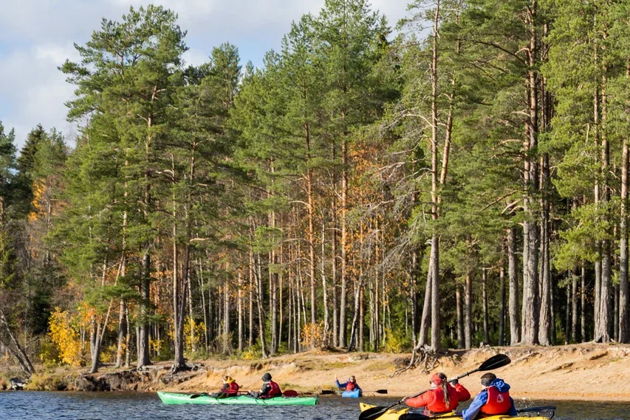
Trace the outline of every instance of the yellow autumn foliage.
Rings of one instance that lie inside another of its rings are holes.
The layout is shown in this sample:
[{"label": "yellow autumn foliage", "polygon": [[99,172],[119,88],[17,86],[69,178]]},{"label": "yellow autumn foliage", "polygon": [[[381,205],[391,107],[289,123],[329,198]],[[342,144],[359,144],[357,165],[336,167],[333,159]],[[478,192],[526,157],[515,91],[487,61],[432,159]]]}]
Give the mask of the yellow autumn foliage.
[{"label": "yellow autumn foliage", "polygon": [[191,350],[194,348],[196,348],[199,343],[204,335],[205,331],[205,325],[203,321],[197,323],[192,317],[187,317],[184,326],[184,331],[185,343],[186,349]]},{"label": "yellow autumn foliage", "polygon": [[304,347],[309,348],[320,348],[325,347],[328,343],[328,341],[324,330],[324,326],[322,322],[318,323],[308,323],[303,326],[301,333],[301,343]]},{"label": "yellow autumn foliage", "polygon": [[79,332],[73,327],[71,315],[66,311],[62,311],[60,308],[56,307],[49,320],[49,335],[52,341],[59,349],[59,355],[61,362],[73,366],[81,366],[82,362],[82,356]]}]

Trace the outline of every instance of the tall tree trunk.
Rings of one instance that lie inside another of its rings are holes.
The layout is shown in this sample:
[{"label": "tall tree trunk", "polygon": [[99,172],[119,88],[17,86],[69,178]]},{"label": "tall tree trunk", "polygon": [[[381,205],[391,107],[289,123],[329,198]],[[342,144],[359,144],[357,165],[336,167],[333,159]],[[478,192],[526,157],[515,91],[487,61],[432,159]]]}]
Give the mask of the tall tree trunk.
[{"label": "tall tree trunk", "polygon": [[502,260],[499,274],[501,303],[500,311],[499,330],[498,344],[501,346],[505,345],[505,322],[507,313],[506,308],[506,293],[505,276],[504,263]]},{"label": "tall tree trunk", "polygon": [[534,154],[537,148],[538,132],[538,82],[537,59],[538,55],[537,16],[537,0],[531,0],[527,14],[530,36],[528,55],[528,117],[526,125],[527,140],[525,149],[528,156],[525,160],[525,195],[524,206],[525,220],[523,224],[524,235],[524,265],[522,323],[522,343],[531,345],[538,343],[539,310],[538,265],[538,229],[535,208],[535,195],[538,190],[538,168]]},{"label": "tall tree trunk", "polygon": [[330,332],[330,320],[329,307],[328,288],[326,275],[325,258],[325,226],[324,220],[322,220],[321,227],[321,244],[320,267],[322,286],[323,305],[324,313],[324,327],[325,345],[330,345],[331,344],[329,340]]},{"label": "tall tree trunk", "polygon": [[[620,255],[619,258],[619,317],[618,321],[619,325],[619,342],[624,343],[630,343],[630,319],[628,273],[628,204],[628,172],[629,160],[628,133],[623,137],[622,150],[621,175],[621,204],[619,230],[620,239],[619,248]],[[628,60],[626,75],[630,79],[630,60]]]},{"label": "tall tree trunk", "polygon": [[256,287],[255,278],[255,265],[253,252],[250,248],[249,253],[249,265],[248,272],[249,280],[248,307],[248,347],[252,347],[254,338],[254,310],[253,306],[254,298],[254,291]]},{"label": "tall tree trunk", "polygon": [[586,341],[586,271],[584,263],[582,263],[580,271],[580,339],[582,342]]},{"label": "tall tree trunk", "polygon": [[456,305],[457,327],[457,334],[458,348],[465,348],[464,328],[463,309],[463,302],[461,290],[461,286],[458,284],[456,284]]},{"label": "tall tree trunk", "polygon": [[314,218],[313,176],[311,168],[310,170],[311,150],[311,142],[309,124],[304,124],[306,148],[307,150],[307,165],[309,165],[306,176],[307,204],[308,237],[309,257],[310,296],[310,320],[312,324],[316,324],[316,278],[315,269],[316,265],[315,256],[315,241]]},{"label": "tall tree trunk", "polygon": [[242,271],[239,270],[237,274],[237,288],[238,286],[237,295],[237,328],[238,334],[237,349],[239,353],[243,351],[243,338],[244,334],[243,311],[243,295],[242,291],[243,285],[243,280]]},{"label": "tall tree trunk", "polygon": [[174,343],[174,362],[172,368],[172,372],[177,372],[186,368],[184,354],[184,328],[185,306],[185,288],[180,269],[178,242],[178,235],[177,224],[179,216],[179,209],[176,191],[176,177],[175,169],[174,158],[171,154],[172,166],[172,209],[172,224],[171,228],[172,232],[172,265],[173,299]]},{"label": "tall tree trunk", "polygon": [[[441,6],[440,0],[436,0],[433,23],[432,48],[431,75],[431,169],[431,181],[432,221],[437,221],[439,216],[438,179],[438,111],[439,81],[438,74],[438,61],[439,53],[438,49],[439,29]],[[438,351],[441,347],[440,336],[441,332],[440,325],[440,299],[439,290],[440,286],[439,271],[439,239],[437,233],[434,231],[431,238],[430,264],[432,285],[431,286],[431,347],[434,351]],[[434,225],[433,230],[438,229]]]},{"label": "tall tree trunk", "polygon": [[431,298],[432,294],[431,290],[433,285],[432,278],[432,272],[431,261],[429,261],[429,269],[427,273],[427,277],[424,296],[423,308],[421,317],[420,322],[420,330],[418,335],[418,339],[417,343],[416,348],[421,348],[427,344],[427,335],[429,327],[429,322]]},{"label": "tall tree trunk", "polygon": [[551,311],[551,285],[550,272],[549,249],[549,209],[548,186],[549,175],[548,158],[546,154],[541,157],[541,198],[542,215],[541,222],[540,255],[541,259],[540,286],[540,293],[541,297],[540,306],[540,321],[538,338],[540,345],[551,345],[550,336],[552,322]]},{"label": "tall tree trunk", "polygon": [[266,359],[267,355],[264,325],[263,308],[262,310],[264,304],[263,299],[262,269],[262,264],[260,260],[260,254],[257,254],[256,263],[256,285],[257,299],[258,323],[259,337],[261,348],[262,357]]},{"label": "tall tree trunk", "polygon": [[469,271],[465,277],[464,302],[464,334],[465,348],[469,350],[472,346],[472,277]]},{"label": "tall tree trunk", "polygon": [[339,346],[346,347],[346,322],[347,278],[348,274],[347,265],[347,251],[348,241],[347,222],[348,200],[348,140],[344,137],[342,141],[342,161],[343,163],[341,195],[341,241],[340,246],[341,264],[340,271],[341,283],[339,309]]},{"label": "tall tree trunk", "polygon": [[149,325],[148,321],[150,297],[150,279],[151,259],[148,246],[143,256],[142,261],[141,298],[142,300],[140,306],[140,323],[137,329],[137,366],[139,369],[151,364],[149,353]]},{"label": "tall tree trunk", "polygon": [[487,269],[482,268],[482,294],[483,326],[484,344],[488,345],[490,340],[489,337],[488,307],[487,286]]},{"label": "tall tree trunk", "polygon": [[119,312],[118,327],[117,346],[115,367],[119,368],[123,366],[124,360],[123,362],[125,351],[125,339],[128,333],[128,327],[125,316],[126,310],[126,304],[124,299],[120,299]]},{"label": "tall tree trunk", "polygon": [[520,342],[520,326],[518,309],[519,295],[519,291],[517,273],[516,245],[515,234],[515,229],[511,227],[507,232],[508,271],[509,285],[509,308],[510,330],[510,345],[514,346]]},{"label": "tall tree trunk", "polygon": [[578,290],[577,276],[571,271],[571,324],[570,335],[568,341],[578,342],[577,335],[578,313],[578,297],[577,288]]},{"label": "tall tree trunk", "polygon": [[[230,286],[227,278],[225,278],[223,286],[223,310],[222,335],[222,350],[224,354],[229,354],[232,348],[231,341],[231,324],[230,315],[231,311],[230,306]],[[228,271],[228,267],[226,263],[226,272]]]},{"label": "tall tree trunk", "polygon": [[[596,322],[596,331],[594,337],[596,341],[608,342],[610,339],[611,325],[610,320],[610,296],[611,274],[611,244],[609,239],[603,239],[600,246],[601,254],[601,275],[599,287],[598,311],[598,322]],[[605,91],[606,81],[604,76],[603,78],[601,90],[596,90],[594,97],[594,108],[595,122],[597,129],[597,133],[596,137],[600,139],[600,168],[602,179],[599,189],[599,199],[605,209],[609,200],[608,174],[609,168],[609,142],[604,127],[606,123],[606,95]],[[607,209],[605,218],[610,221],[610,215]]]}]

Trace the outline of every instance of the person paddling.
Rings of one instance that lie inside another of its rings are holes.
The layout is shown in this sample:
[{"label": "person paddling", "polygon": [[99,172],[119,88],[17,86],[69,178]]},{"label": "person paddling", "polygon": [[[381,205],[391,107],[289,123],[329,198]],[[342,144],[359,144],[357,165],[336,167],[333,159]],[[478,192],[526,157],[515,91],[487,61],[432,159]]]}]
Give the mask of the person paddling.
[{"label": "person paddling", "polygon": [[444,373],[436,373],[431,376],[430,381],[431,389],[413,398],[406,397],[403,401],[405,405],[414,408],[420,408],[424,407],[424,414],[428,416],[451,412],[456,409],[459,403],[470,399],[470,393],[465,387],[458,383],[457,379],[453,380],[449,383]]},{"label": "person paddling", "polygon": [[468,408],[463,411],[462,414],[464,420],[471,420],[489,415],[496,415],[507,414],[515,417],[517,414],[513,401],[509,394],[510,386],[501,379],[497,378],[495,374],[491,373],[487,373],[481,376],[481,383],[483,387],[482,391],[476,396]]},{"label": "person paddling", "polygon": [[240,387],[234,379],[227,375],[223,377],[223,384],[219,392],[211,395],[220,398],[224,398],[237,396],[239,391]]},{"label": "person paddling", "polygon": [[355,376],[353,375],[348,379],[346,383],[340,383],[338,379],[336,377],[336,385],[339,389],[347,391],[353,391],[358,389],[360,391],[361,389],[356,380]]},{"label": "person paddling", "polygon": [[282,396],[282,392],[279,385],[273,381],[270,373],[265,373],[262,377],[263,384],[259,392],[250,392],[250,395],[254,397],[263,399],[268,398],[272,398]]}]

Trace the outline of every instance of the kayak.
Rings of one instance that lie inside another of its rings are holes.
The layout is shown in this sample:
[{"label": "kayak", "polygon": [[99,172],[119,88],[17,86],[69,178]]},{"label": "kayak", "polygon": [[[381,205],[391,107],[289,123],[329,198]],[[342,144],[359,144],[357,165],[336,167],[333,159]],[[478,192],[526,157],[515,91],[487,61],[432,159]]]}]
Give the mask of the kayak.
[{"label": "kayak", "polygon": [[[265,399],[255,398],[248,395],[241,395],[233,397],[221,398],[212,397],[206,394],[201,395],[197,394],[166,392],[158,391],[157,393],[162,403],[171,405],[176,404],[206,404],[215,405],[219,404],[246,405],[258,405],[281,406],[295,405],[308,406],[316,405],[318,401],[317,397],[277,397]],[[200,395],[194,399],[190,397],[194,395]]]},{"label": "kayak", "polygon": [[358,389],[351,390],[347,390],[342,392],[341,396],[345,398],[359,398],[362,396],[362,392],[360,388],[356,388]]},{"label": "kayak", "polygon": [[[409,407],[403,407],[401,408],[393,408],[387,411],[375,420],[398,420],[400,416],[409,412]],[[549,417],[537,416],[530,417],[522,416],[496,415],[494,416],[484,417],[484,420],[508,420],[506,419],[515,420],[549,420]],[[405,417],[406,420],[412,420],[416,417],[419,419],[436,418],[446,418],[454,420],[462,420],[462,417],[453,412],[430,417],[425,416],[420,414],[415,416],[412,413]],[[375,407],[374,405],[363,403],[359,403],[362,412],[371,408]]]}]

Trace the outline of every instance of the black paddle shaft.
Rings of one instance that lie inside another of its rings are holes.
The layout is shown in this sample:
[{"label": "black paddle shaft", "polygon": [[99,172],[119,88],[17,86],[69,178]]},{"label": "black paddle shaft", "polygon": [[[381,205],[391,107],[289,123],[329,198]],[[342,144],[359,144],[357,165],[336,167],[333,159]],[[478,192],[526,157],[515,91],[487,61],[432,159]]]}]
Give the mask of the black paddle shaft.
[{"label": "black paddle shaft", "polygon": [[[496,369],[505,366],[511,362],[510,358],[506,355],[498,354],[493,356],[485,361],[476,369],[456,377],[457,380],[476,372],[481,371],[486,371]],[[393,407],[404,402],[402,400],[388,406],[377,406],[362,412],[359,417],[359,420],[374,420]],[[426,390],[409,398],[414,398],[427,392],[430,390]]]}]

